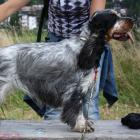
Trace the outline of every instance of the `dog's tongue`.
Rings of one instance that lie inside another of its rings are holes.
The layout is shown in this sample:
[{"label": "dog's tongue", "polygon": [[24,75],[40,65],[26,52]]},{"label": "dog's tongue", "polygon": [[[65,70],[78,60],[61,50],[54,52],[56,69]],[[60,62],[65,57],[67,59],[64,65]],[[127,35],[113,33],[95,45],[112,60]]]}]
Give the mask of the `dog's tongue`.
[{"label": "dog's tongue", "polygon": [[128,32],[127,35],[128,35],[131,42],[132,43],[134,43],[134,39],[131,32]]},{"label": "dog's tongue", "polygon": [[112,37],[113,39],[121,41],[127,41],[129,38],[131,42],[134,43],[134,40],[132,35],[131,32],[126,32],[128,33],[114,33]]}]

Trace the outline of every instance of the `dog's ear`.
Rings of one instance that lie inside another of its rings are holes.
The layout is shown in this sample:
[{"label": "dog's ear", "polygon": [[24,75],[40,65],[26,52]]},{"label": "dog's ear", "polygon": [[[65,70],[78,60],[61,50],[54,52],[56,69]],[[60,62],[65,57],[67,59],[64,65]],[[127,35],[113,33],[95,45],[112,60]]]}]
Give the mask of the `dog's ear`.
[{"label": "dog's ear", "polygon": [[101,56],[102,52],[103,54],[105,43],[104,39],[102,39],[102,35],[100,38],[100,36],[96,37],[95,36],[91,36],[85,43],[78,57],[78,64],[79,68],[84,70],[93,68],[95,67],[96,69],[99,65],[100,60]]},{"label": "dog's ear", "polygon": [[92,34],[93,33],[97,33],[102,30],[108,31],[116,22],[119,17],[115,11],[110,9],[105,10],[97,11],[90,17],[89,24],[89,28]]}]

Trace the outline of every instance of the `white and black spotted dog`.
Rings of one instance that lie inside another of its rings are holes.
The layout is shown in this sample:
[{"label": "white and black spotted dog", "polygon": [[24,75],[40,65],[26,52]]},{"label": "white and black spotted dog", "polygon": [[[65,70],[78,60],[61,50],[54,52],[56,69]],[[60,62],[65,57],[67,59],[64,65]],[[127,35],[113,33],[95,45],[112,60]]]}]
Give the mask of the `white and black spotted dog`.
[{"label": "white and black spotted dog", "polygon": [[108,39],[113,37],[117,38],[119,34],[125,34],[132,28],[133,24],[132,19],[127,17],[123,18],[119,17],[113,10],[104,10],[94,13],[94,14],[84,27],[80,35],[55,43],[38,43],[18,44],[3,48],[0,49],[0,104],[4,101],[5,97],[11,89],[19,89],[28,95],[40,105],[48,105],[56,107],[62,106],[61,120],[66,123],[75,131],[84,132],[82,131],[90,132],[94,130],[92,124],[88,119],[83,113],[83,101],[87,94],[92,92],[93,86],[93,74],[94,68],[98,67],[100,58],[104,50],[104,47]]}]

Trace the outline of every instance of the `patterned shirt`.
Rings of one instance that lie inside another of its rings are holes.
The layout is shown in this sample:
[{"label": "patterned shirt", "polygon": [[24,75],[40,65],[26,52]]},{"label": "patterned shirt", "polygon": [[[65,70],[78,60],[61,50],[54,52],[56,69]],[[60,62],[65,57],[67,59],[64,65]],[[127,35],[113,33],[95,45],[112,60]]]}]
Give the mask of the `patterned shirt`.
[{"label": "patterned shirt", "polygon": [[49,7],[49,14],[48,27],[49,31],[53,33],[57,36],[61,36],[62,37],[67,38],[75,34],[79,34],[80,33],[80,29],[84,23],[88,20],[89,16],[90,0],[50,0]]}]

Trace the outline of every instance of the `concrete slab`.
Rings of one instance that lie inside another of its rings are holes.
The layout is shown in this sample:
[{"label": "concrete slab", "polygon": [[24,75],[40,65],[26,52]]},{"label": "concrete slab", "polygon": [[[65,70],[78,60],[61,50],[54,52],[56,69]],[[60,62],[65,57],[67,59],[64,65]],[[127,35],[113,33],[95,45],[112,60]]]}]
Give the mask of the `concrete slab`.
[{"label": "concrete slab", "polygon": [[81,133],[72,132],[69,127],[65,124],[62,123],[58,120],[52,120],[36,122],[37,121],[25,121],[5,120],[1,120],[0,123],[0,140],[140,140],[140,130],[133,130],[121,125],[120,121],[118,119],[117,121],[113,120],[112,121],[108,120],[104,120],[96,121],[95,124],[95,132],[87,134],[83,137]]}]

